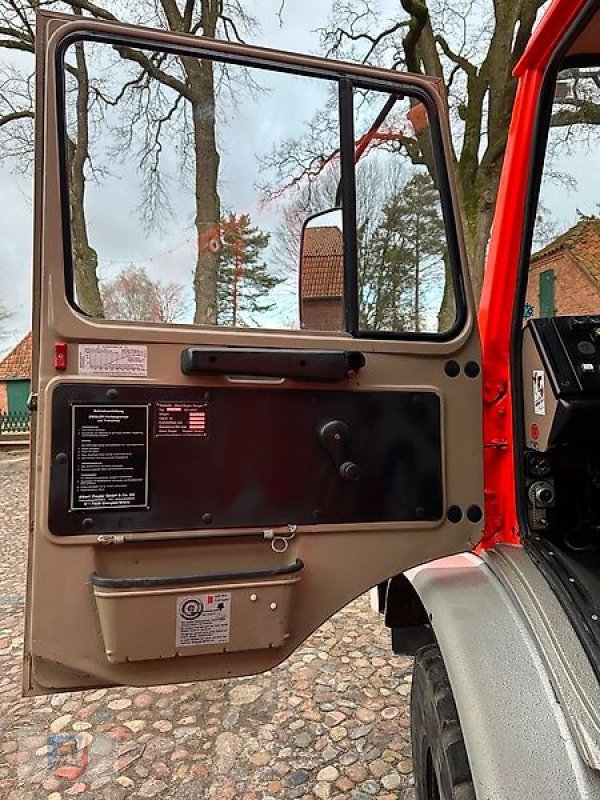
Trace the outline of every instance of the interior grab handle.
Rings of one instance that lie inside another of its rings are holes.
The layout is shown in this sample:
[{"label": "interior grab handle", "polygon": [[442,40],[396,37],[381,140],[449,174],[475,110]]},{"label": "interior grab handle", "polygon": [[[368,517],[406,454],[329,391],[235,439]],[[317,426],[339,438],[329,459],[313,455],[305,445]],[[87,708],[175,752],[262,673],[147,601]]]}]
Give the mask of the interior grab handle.
[{"label": "interior grab handle", "polygon": [[287,378],[325,382],[339,382],[353,378],[365,364],[365,356],[360,352],[355,351],[321,350],[303,350],[299,349],[287,350],[264,348],[226,347],[188,347],[181,353],[181,370],[185,375],[206,374],[235,375],[253,377]]}]

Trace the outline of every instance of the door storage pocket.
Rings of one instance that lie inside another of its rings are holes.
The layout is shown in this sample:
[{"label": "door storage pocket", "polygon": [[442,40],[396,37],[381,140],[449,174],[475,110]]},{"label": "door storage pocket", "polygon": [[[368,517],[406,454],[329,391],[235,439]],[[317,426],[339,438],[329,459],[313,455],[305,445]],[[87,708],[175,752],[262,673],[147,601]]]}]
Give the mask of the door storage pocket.
[{"label": "door storage pocket", "polygon": [[113,663],[171,658],[175,657],[280,647],[290,634],[295,590],[305,565],[298,559],[292,564],[272,570],[225,574],[205,574],[169,577],[106,577],[94,573],[91,578],[107,659]]}]

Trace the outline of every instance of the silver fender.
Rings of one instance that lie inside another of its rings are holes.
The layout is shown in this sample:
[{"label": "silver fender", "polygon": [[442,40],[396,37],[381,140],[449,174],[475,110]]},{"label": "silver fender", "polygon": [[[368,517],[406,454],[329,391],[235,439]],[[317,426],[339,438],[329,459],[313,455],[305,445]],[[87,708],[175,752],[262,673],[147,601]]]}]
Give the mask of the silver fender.
[{"label": "silver fender", "polygon": [[502,800],[600,798],[600,687],[576,633],[550,587],[523,548],[503,546],[481,558],[469,553],[442,559],[407,572],[428,613],[443,656],[457,706],[478,800]]}]

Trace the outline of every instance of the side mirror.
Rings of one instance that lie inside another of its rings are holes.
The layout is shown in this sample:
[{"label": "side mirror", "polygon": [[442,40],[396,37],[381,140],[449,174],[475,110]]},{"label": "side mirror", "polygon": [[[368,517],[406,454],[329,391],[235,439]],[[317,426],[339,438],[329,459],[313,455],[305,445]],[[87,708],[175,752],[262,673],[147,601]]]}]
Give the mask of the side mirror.
[{"label": "side mirror", "polygon": [[332,208],[308,217],[302,228],[300,254],[299,277],[299,312],[301,329],[343,331],[344,310],[343,233],[342,212],[340,208]]}]

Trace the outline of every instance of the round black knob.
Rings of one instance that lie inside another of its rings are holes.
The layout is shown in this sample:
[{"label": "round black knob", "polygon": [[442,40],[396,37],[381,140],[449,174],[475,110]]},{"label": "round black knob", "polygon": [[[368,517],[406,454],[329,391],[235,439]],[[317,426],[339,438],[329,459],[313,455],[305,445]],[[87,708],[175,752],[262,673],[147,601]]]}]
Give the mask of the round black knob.
[{"label": "round black knob", "polygon": [[596,352],[596,348],[594,344],[590,341],[586,340],[581,340],[577,345],[579,352],[584,355],[592,355]]},{"label": "round black knob", "polygon": [[342,479],[348,481],[356,481],[360,478],[361,472],[359,466],[353,462],[349,461],[344,461],[339,468],[339,474]]}]

